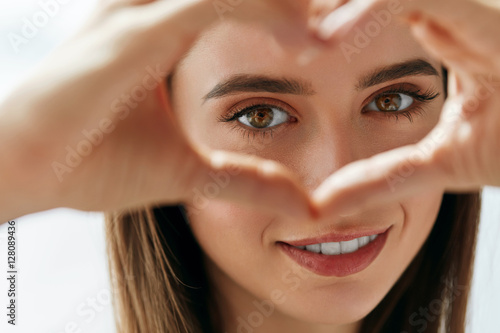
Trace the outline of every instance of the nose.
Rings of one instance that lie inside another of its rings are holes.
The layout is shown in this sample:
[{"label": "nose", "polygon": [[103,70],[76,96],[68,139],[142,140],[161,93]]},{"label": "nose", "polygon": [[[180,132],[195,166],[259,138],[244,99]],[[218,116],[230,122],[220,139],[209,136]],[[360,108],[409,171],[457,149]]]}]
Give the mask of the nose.
[{"label": "nose", "polygon": [[317,127],[304,144],[302,151],[299,151],[296,156],[298,165],[300,165],[300,169],[296,171],[303,183],[306,189],[311,193],[329,176],[336,171],[359,158],[362,148],[361,143],[354,127],[343,121],[338,119],[331,121],[322,121]]}]

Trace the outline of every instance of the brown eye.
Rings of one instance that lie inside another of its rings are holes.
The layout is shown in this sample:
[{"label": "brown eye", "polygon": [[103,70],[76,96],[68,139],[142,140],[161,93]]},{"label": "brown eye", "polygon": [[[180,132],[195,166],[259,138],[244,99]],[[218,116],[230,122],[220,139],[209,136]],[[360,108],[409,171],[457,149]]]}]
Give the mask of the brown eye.
[{"label": "brown eye", "polygon": [[290,118],[287,112],[283,111],[276,107],[266,106],[260,106],[262,107],[257,107],[238,118],[240,122],[250,127],[255,128],[264,128],[276,126],[287,121]]},{"label": "brown eye", "polygon": [[409,107],[413,102],[413,98],[405,94],[399,93],[386,93],[376,97],[368,104],[367,108],[368,110],[384,112],[393,112],[403,110]]},{"label": "brown eye", "polygon": [[386,94],[388,95],[383,95],[377,98],[376,100],[376,104],[379,110],[386,111],[395,111],[399,110],[401,103],[401,98],[399,94]]},{"label": "brown eye", "polygon": [[272,123],[274,116],[272,109],[265,107],[267,108],[263,108],[251,111],[245,115],[251,125],[257,128],[264,128],[268,126]]}]

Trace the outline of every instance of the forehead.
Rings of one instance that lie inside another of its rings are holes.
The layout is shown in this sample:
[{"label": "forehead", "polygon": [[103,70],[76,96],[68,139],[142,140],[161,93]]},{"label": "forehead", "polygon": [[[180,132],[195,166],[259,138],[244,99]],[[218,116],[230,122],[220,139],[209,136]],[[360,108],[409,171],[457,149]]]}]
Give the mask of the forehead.
[{"label": "forehead", "polygon": [[353,87],[361,76],[378,68],[416,58],[425,59],[439,69],[439,63],[430,57],[415,40],[406,25],[395,22],[376,31],[353,30],[345,39],[335,44],[327,45],[311,40],[307,33],[299,27],[282,26],[278,25],[269,27],[257,24],[232,22],[228,22],[218,24],[201,35],[178,69],[178,73],[184,73],[190,85],[195,85],[197,89],[207,92],[220,81],[235,74],[261,74],[281,76],[295,76],[307,79],[314,83],[315,88],[326,86]]}]

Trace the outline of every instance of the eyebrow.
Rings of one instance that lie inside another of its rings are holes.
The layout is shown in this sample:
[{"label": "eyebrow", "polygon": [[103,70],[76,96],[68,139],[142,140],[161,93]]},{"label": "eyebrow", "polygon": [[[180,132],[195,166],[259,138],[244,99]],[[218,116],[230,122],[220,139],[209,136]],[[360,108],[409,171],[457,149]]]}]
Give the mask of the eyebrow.
[{"label": "eyebrow", "polygon": [[407,61],[384,67],[377,69],[370,73],[360,78],[356,86],[357,90],[361,90],[386,82],[409,76],[425,75],[432,76],[440,76],[438,71],[428,62],[422,59],[413,59]]},{"label": "eyebrow", "polygon": [[[309,81],[290,78],[277,78],[264,75],[236,74],[219,83],[208,93],[203,97],[203,103],[210,99],[223,97],[241,92],[263,92],[298,95],[312,95],[316,93]],[[359,79],[356,88],[361,90],[389,81],[408,76],[426,75],[433,76],[439,76],[439,72],[428,62],[422,59],[414,59],[380,68],[375,70]]]},{"label": "eyebrow", "polygon": [[278,78],[262,75],[236,74],[222,82],[218,83],[210,92],[203,97],[203,102],[207,101],[208,99],[217,98],[241,92],[264,92],[299,95],[312,95],[316,93],[313,89],[312,85],[309,81],[290,78]]}]

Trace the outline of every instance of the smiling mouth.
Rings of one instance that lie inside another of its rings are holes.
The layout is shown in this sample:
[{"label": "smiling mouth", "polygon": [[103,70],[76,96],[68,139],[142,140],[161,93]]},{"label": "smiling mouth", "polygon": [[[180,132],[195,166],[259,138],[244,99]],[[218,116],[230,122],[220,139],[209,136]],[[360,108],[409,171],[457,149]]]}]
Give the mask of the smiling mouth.
[{"label": "smiling mouth", "polygon": [[276,243],[281,250],[285,254],[299,265],[319,275],[326,276],[333,276],[342,277],[357,273],[368,267],[377,257],[382,250],[386,242],[391,226],[383,231],[374,232],[347,236],[331,235],[318,238],[287,243],[280,241]]}]

